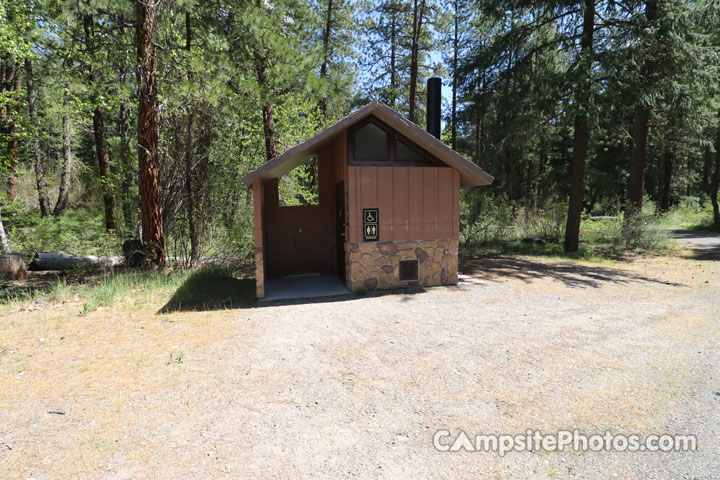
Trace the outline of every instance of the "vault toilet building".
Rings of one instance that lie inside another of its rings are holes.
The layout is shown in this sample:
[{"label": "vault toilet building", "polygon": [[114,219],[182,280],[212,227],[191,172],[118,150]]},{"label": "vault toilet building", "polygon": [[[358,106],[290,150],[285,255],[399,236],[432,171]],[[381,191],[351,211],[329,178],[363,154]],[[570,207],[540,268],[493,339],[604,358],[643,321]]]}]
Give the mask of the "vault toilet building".
[{"label": "vault toilet building", "polygon": [[[264,298],[270,279],[300,273],[332,274],[340,276],[350,290],[399,288],[413,285],[432,286],[458,283],[459,188],[489,185],[494,178],[440,141],[440,78],[428,80],[428,133],[377,99],[248,174],[242,181],[253,190],[257,298]],[[279,201],[278,178],[315,157],[318,176],[318,205],[296,206],[281,206]]]}]

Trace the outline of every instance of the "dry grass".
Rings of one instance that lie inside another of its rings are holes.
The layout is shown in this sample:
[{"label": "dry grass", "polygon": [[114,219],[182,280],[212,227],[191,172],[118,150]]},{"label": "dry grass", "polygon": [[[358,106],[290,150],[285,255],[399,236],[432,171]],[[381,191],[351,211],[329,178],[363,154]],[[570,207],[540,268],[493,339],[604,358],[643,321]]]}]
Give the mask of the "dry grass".
[{"label": "dry grass", "polygon": [[[156,292],[158,298],[140,309],[132,297],[121,298],[115,307],[103,308],[86,316],[77,316],[83,304],[71,301],[38,310],[13,312],[0,326],[5,352],[0,360],[0,382],[3,386],[0,404],[4,425],[11,425],[28,435],[15,438],[13,432],[0,428],[1,436],[6,443],[8,435],[13,439],[12,454],[3,459],[2,466],[12,472],[14,462],[21,460],[24,465],[56,466],[49,471],[61,471],[65,476],[94,472],[118,447],[121,432],[135,421],[120,414],[121,407],[136,396],[173,391],[178,369],[192,364],[194,352],[217,339],[240,336],[239,326],[228,311],[200,313],[176,313],[169,316],[156,314],[164,305],[169,292]],[[182,353],[184,364],[169,363],[170,356]],[[60,470],[55,470],[59,459],[65,466]],[[49,411],[63,411],[65,415],[50,414]],[[68,428],[67,418],[78,428]],[[43,436],[32,435],[34,430]]]},{"label": "dry grass", "polygon": [[[173,390],[177,369],[184,366],[170,358],[191,357],[195,350],[221,338],[238,335],[237,326],[223,301],[230,296],[247,304],[247,280],[219,279],[203,271],[162,274],[133,273],[91,279],[87,284],[74,284],[62,281],[26,297],[20,296],[0,308],[0,416],[2,424],[13,428],[0,427],[0,439],[6,444],[0,452],[0,472],[22,472],[21,466],[36,465],[70,476],[93,472],[118,448],[118,432],[133,420],[116,414],[134,395]],[[198,300],[192,287],[199,282],[216,291]],[[60,457],[66,465],[60,471],[54,464]],[[181,309],[215,311],[196,313],[177,312]],[[81,428],[68,428],[68,417]],[[167,310],[176,312],[171,314],[159,313]]]}]

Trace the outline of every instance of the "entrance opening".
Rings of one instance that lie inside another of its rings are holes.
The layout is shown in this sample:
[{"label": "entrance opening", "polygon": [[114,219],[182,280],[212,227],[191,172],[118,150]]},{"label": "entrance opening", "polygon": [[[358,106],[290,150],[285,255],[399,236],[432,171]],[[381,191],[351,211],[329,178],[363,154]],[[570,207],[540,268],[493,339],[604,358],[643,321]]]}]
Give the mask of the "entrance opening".
[{"label": "entrance opening", "polygon": [[281,177],[278,184],[279,206],[283,207],[296,206],[315,206],[319,205],[319,181],[318,160],[317,156],[313,156],[305,162]]},{"label": "entrance opening", "polygon": [[294,298],[308,298],[325,292],[329,295],[347,292],[344,283],[344,183],[336,181],[338,167],[336,167],[337,149],[334,144],[328,146],[279,178],[268,180],[264,185],[264,243],[265,293],[267,299]]}]

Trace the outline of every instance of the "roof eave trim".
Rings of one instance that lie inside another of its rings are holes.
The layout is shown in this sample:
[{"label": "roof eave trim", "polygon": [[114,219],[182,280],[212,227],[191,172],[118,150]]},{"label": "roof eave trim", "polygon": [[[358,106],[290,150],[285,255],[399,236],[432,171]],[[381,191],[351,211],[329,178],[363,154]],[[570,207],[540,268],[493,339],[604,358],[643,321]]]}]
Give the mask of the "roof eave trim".
[{"label": "roof eave trim", "polygon": [[460,174],[462,187],[486,186],[491,184],[494,178],[477,165],[469,161],[463,156],[391,108],[376,99],[367,105],[350,114],[309,139],[294,146],[281,155],[269,161],[260,167],[246,175],[243,180],[246,186],[250,186],[257,180],[266,180],[275,176],[265,177],[291,159],[301,157],[304,153],[321,144],[357,122],[370,115],[374,115],[397,129],[397,124],[403,127],[401,133],[452,168],[456,169]]},{"label": "roof eave trim", "polygon": [[264,174],[278,167],[291,158],[301,155],[305,151],[321,143],[331,137],[339,133],[345,128],[368,116],[378,109],[381,104],[378,100],[373,100],[372,102],[350,114],[324,130],[311,137],[307,140],[292,147],[282,154],[269,161],[243,177],[243,183],[247,186],[251,186],[257,179],[263,179]]}]

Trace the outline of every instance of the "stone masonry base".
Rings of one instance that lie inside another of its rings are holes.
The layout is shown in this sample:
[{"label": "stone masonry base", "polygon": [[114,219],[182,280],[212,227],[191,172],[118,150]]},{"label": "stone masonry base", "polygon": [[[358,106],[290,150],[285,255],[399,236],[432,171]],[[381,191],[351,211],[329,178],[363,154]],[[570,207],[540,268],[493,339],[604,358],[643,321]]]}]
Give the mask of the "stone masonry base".
[{"label": "stone masonry base", "polygon": [[263,249],[260,247],[256,247],[255,249],[256,289],[256,297],[260,299],[265,298],[264,277],[264,266]]},{"label": "stone masonry base", "polygon": [[[412,286],[433,286],[458,284],[458,239],[440,239],[434,240],[368,243],[346,243],[346,284],[352,291],[397,288]],[[416,280],[403,281],[399,280],[399,263],[404,260],[418,260],[418,276]]]}]

